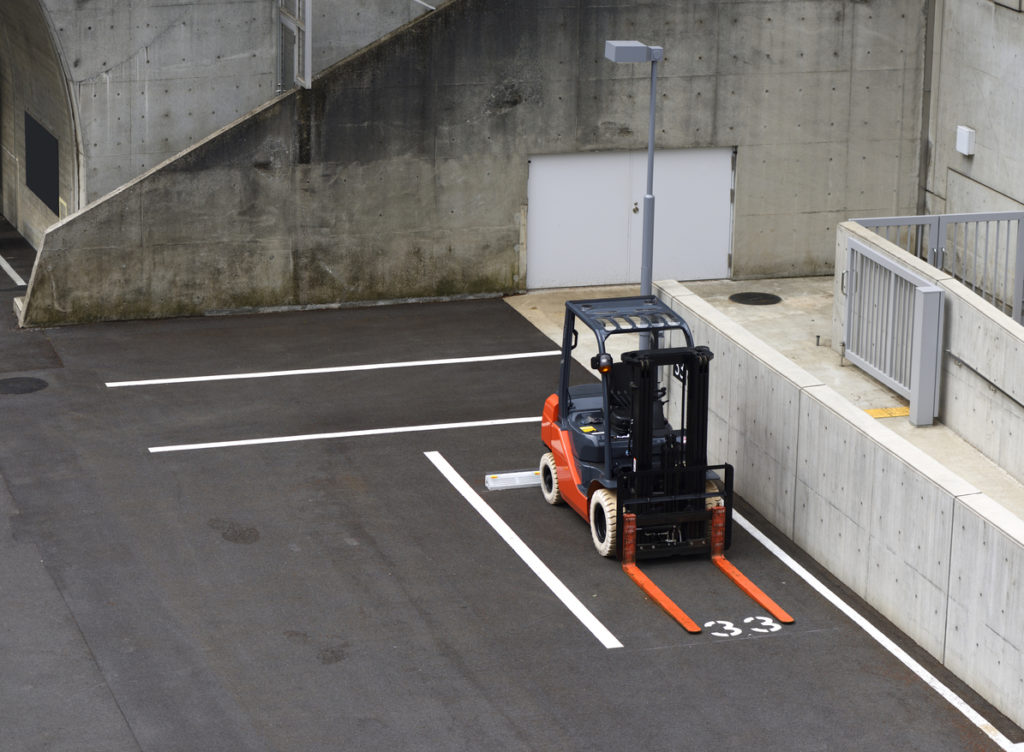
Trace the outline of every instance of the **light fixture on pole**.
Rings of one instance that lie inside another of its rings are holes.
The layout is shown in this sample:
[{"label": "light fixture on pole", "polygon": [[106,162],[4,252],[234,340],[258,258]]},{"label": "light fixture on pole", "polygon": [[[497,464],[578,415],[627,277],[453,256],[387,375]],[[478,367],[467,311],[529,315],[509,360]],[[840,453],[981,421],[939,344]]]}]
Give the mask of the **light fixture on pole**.
[{"label": "light fixture on pole", "polygon": [[655,115],[657,63],[665,57],[662,46],[650,46],[637,41],[607,40],[605,46],[605,58],[617,63],[632,63],[651,62],[649,122],[646,193],[644,197],[643,238],[641,269],[641,295],[652,295],[653,240],[654,218],[653,167],[655,136]]}]

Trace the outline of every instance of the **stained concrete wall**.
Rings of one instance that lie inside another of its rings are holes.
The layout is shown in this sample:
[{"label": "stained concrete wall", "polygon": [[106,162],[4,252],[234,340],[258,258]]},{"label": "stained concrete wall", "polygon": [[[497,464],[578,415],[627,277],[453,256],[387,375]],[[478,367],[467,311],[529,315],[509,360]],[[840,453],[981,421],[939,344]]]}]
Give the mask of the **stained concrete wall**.
[{"label": "stained concrete wall", "polygon": [[856,593],[1016,723],[1024,723],[1024,601],[1020,586],[1024,572],[1024,522],[784,357],[678,283],[661,282],[657,294],[686,318],[698,343],[707,344],[715,355],[709,402],[709,460],[734,464],[736,490],[772,523]]},{"label": "stained concrete wall", "polygon": [[[926,198],[924,213],[950,213],[1021,210],[1024,206],[1024,146],[1019,136],[1024,122],[1024,100],[1021,96],[1021,62],[1024,58],[1024,15],[1017,0],[934,0],[935,43],[931,66],[931,97],[925,180]],[[968,158],[955,150],[956,129],[959,124],[976,129],[976,154]]]},{"label": "stained concrete wall", "polygon": [[[736,276],[811,274],[831,270],[834,224],[854,211],[873,214],[909,210],[915,203],[925,0],[871,3],[848,0],[756,2],[663,2],[639,7],[627,1],[596,6],[575,2],[456,0],[324,73],[310,92],[291,95],[50,231],[31,286],[24,322],[34,324],[194,313],[250,305],[307,305],[393,298],[515,291],[523,286],[524,215],[530,155],[645,147],[649,67],[611,64],[602,57],[607,38],[638,38],[662,42],[668,51],[659,76],[658,146],[665,148],[737,146],[733,271]],[[138,231],[122,236],[101,230],[113,215]],[[212,273],[227,267],[251,280]]]},{"label": "stained concrete wall", "polygon": [[856,223],[850,222],[839,225],[835,247],[837,275],[834,290],[832,343],[837,350],[844,339],[847,299],[841,279],[847,263],[847,242],[851,236],[944,290],[944,338],[942,349],[939,420],[1019,481],[1024,483],[1024,456],[1016,439],[1024,434],[1024,327],[944,272],[917,258]]}]

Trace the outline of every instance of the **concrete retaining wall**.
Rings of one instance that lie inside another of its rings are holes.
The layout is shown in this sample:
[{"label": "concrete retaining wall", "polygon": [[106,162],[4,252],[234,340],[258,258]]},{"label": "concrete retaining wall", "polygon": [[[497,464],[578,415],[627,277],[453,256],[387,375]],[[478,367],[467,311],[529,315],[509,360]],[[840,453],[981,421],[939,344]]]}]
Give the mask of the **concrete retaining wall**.
[{"label": "concrete retaining wall", "polygon": [[852,236],[945,290],[943,355],[940,388],[940,421],[1000,466],[1020,482],[1024,483],[1024,452],[1020,452],[1020,438],[1024,436],[1024,328],[946,273],[922,261],[856,223],[842,223],[837,230],[835,279],[832,346],[837,349],[844,338],[846,296],[842,288],[841,276],[847,265],[847,240]]},{"label": "concrete retaining wall", "polygon": [[781,355],[679,283],[659,283],[658,293],[688,320],[698,343],[707,344],[714,353],[709,413],[709,460],[731,462],[736,468],[736,490],[766,518],[871,605],[1018,724],[1024,723],[1024,600],[1020,588],[1024,573],[1024,522]]}]

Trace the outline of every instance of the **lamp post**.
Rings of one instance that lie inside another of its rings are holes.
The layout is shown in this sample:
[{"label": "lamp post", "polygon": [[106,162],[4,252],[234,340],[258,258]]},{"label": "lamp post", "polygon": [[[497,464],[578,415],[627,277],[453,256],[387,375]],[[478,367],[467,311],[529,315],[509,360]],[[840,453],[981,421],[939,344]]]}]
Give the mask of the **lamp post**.
[{"label": "lamp post", "polygon": [[644,197],[644,206],[641,275],[641,294],[647,296],[652,294],[654,208],[653,181],[653,170],[655,135],[656,80],[658,61],[663,59],[664,54],[662,46],[650,46],[637,41],[607,40],[605,46],[605,58],[617,63],[651,62],[649,122],[646,193]]}]

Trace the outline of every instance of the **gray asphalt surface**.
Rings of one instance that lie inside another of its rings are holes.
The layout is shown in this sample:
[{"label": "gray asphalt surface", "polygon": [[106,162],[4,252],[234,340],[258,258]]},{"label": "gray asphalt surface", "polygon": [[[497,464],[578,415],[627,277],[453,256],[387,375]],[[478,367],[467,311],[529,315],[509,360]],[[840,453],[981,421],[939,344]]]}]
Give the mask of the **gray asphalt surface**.
[{"label": "gray asphalt surface", "polygon": [[[640,593],[615,563],[594,554],[586,525],[568,508],[547,507],[536,488],[487,492],[485,473],[535,467],[542,449],[536,422],[163,453],[148,448],[178,444],[537,416],[557,377],[557,357],[229,381],[108,388],[111,381],[325,367],[552,350],[552,344],[500,300],[16,331],[5,291],[0,332],[0,648],[0,750],[296,750],[864,750],[990,750],[997,746],[738,527],[729,559],[797,618],[794,624],[755,633],[763,612],[705,560],[645,563],[644,571],[698,622],[731,622],[739,635],[687,634]],[[440,453],[624,646],[608,650],[567,610],[425,457],[428,450]],[[784,541],[778,541],[1017,742],[1023,735]],[[39,391],[22,392],[27,377],[47,382]],[[741,502],[738,508],[779,539]]]}]

